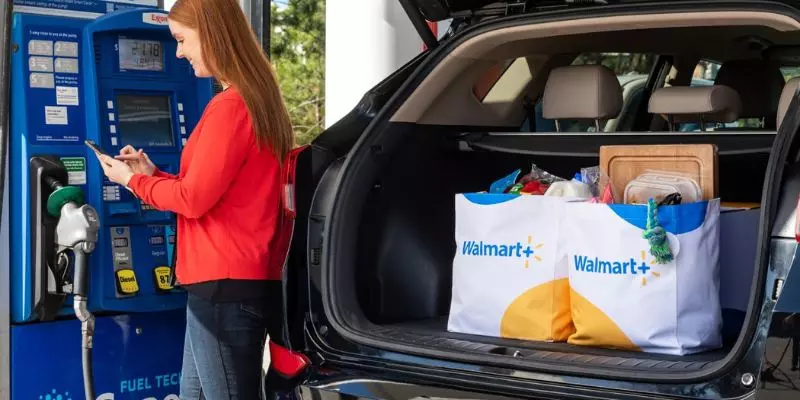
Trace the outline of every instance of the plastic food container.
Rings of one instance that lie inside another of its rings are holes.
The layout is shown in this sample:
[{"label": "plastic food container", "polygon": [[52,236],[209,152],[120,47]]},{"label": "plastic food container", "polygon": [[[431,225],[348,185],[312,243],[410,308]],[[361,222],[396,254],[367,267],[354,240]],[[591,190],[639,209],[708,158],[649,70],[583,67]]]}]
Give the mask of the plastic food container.
[{"label": "plastic food container", "polygon": [[645,204],[651,197],[658,202],[666,196],[673,193],[680,193],[682,199],[682,203],[692,203],[702,200],[703,193],[700,187],[695,180],[683,175],[676,173],[660,171],[647,171],[628,183],[625,188],[624,195],[624,204]]}]

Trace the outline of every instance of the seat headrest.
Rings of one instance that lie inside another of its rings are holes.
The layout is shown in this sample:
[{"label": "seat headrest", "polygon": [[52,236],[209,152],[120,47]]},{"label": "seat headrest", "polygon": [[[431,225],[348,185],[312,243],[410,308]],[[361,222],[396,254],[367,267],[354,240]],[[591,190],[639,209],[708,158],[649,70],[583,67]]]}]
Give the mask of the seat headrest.
[{"label": "seat headrest", "polygon": [[715,79],[715,84],[727,86],[733,89],[739,94],[742,104],[740,118],[769,117],[776,115],[778,107],[778,100],[785,82],[779,66],[769,61],[752,59],[754,60],[734,60],[726,62],[721,66]]},{"label": "seat headrest", "polygon": [[547,119],[596,120],[615,118],[620,113],[622,105],[622,89],[614,72],[605,66],[595,65],[586,65],[584,66],[570,66],[553,69],[550,73],[543,94],[543,117]]},{"label": "seat headrest", "polygon": [[800,89],[800,77],[796,77],[789,80],[785,85],[780,96],[778,108],[777,113],[777,119],[776,124],[779,129],[785,116],[790,103],[793,97]]},{"label": "seat headrest", "polygon": [[672,118],[673,122],[712,122],[726,123],[736,121],[739,117],[741,106],[741,101],[737,92],[727,86],[716,85],[712,86],[689,87],[679,86],[666,87],[656,90],[651,96],[649,102],[649,112],[660,115],[666,119]]}]

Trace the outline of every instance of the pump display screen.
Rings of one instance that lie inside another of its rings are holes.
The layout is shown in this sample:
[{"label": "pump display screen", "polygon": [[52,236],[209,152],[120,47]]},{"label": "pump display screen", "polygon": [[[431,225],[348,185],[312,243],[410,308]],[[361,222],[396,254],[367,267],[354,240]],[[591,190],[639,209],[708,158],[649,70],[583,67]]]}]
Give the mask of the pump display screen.
[{"label": "pump display screen", "polygon": [[139,40],[119,38],[118,42],[119,46],[119,62],[120,70],[163,71],[164,67],[162,47],[162,43],[158,41],[148,40]]},{"label": "pump display screen", "polygon": [[173,146],[172,119],[170,107],[169,96],[137,95],[117,94],[116,99],[118,114],[117,130],[122,145],[130,145],[136,148],[143,147],[166,147]]}]

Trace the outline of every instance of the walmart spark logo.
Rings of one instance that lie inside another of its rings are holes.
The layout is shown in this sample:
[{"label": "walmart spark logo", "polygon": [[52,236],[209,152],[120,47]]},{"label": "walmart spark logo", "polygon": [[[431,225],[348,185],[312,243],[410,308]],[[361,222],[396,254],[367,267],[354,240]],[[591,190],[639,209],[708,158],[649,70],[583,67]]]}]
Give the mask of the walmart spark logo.
[{"label": "walmart spark logo", "polygon": [[574,255],[574,267],[576,271],[580,272],[611,275],[627,275],[641,277],[641,286],[646,286],[648,276],[655,278],[660,277],[660,273],[652,269],[651,265],[656,264],[655,260],[647,261],[647,251],[641,251],[640,259],[632,258],[625,260],[607,260],[596,257],[592,258],[584,255]]},{"label": "walmart spark logo", "polygon": [[45,394],[39,396],[39,400],[72,400],[71,396],[70,396],[69,392],[65,392],[64,394],[60,394],[55,390],[57,389],[52,389],[51,393]]},{"label": "walmart spark logo", "polygon": [[502,244],[480,241],[465,241],[462,243],[461,254],[466,256],[483,257],[503,257],[524,259],[524,264],[525,268],[529,268],[529,262],[532,260],[539,262],[543,259],[537,254],[545,244],[539,244],[533,245],[532,237],[528,236],[526,245],[521,242]]}]

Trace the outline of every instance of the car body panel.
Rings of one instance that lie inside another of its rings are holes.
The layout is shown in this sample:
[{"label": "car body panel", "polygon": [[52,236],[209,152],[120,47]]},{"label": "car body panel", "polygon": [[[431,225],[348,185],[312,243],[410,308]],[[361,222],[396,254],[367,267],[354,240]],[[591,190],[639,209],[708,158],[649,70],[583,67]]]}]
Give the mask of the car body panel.
[{"label": "car body panel", "polygon": [[[567,7],[604,6],[612,4],[660,2],[666,4],[671,2],[662,0],[592,0],[584,1],[562,0],[452,0],[408,0],[427,21],[438,21],[461,16],[469,16],[477,14],[502,15],[522,14]],[[792,6],[798,6],[798,0],[778,0]],[[709,3],[709,0],[693,0],[699,3]],[[745,0],[739,3],[746,3]]]}]

